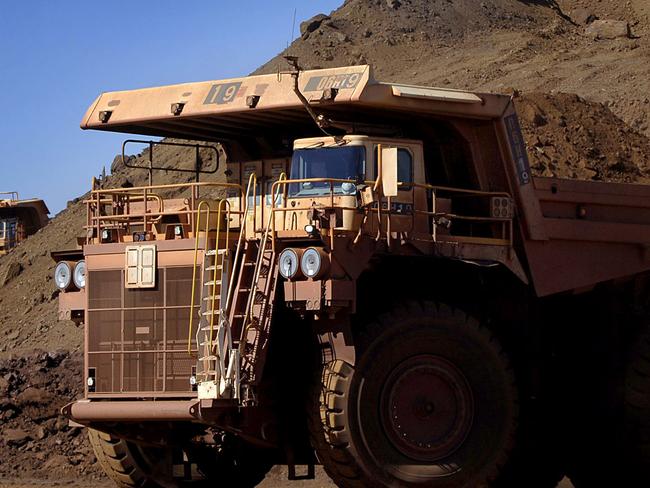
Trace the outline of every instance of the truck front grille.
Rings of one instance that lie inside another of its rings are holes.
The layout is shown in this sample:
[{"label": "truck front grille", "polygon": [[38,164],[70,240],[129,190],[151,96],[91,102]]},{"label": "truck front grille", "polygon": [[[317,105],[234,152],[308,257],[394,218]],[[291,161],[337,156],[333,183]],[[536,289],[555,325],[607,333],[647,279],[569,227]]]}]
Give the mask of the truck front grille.
[{"label": "truck front grille", "polygon": [[157,287],[153,289],[125,289],[123,270],[89,271],[87,279],[88,309],[86,325],[87,335],[88,368],[95,368],[95,394],[161,394],[184,393],[191,394],[192,390],[189,380],[196,362],[195,344],[192,340],[192,357],[187,353],[187,342],[192,283],[192,267],[158,268],[156,280]]}]

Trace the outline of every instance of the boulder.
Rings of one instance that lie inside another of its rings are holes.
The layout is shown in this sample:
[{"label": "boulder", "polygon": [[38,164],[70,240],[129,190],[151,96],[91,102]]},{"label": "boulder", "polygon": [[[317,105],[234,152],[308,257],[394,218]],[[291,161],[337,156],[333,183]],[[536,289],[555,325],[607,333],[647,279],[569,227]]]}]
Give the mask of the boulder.
[{"label": "boulder", "polygon": [[348,42],[349,40],[349,38],[344,33],[336,31],[331,35],[340,43]]},{"label": "boulder", "polygon": [[19,406],[27,405],[30,404],[35,405],[39,405],[47,403],[52,400],[52,394],[44,390],[32,387],[26,389],[15,398]]},{"label": "boulder", "polygon": [[47,436],[47,432],[44,427],[40,426],[36,429],[35,435],[36,439],[41,440],[42,440]]},{"label": "boulder", "polygon": [[64,469],[70,466],[69,459],[65,456],[61,454],[54,454],[49,457],[49,459],[44,463],[43,467],[45,470]]},{"label": "boulder", "polygon": [[319,28],[323,22],[330,19],[330,17],[324,14],[317,14],[317,15],[305,21],[300,24],[300,32],[302,36],[304,36],[309,33],[313,32]]},{"label": "boulder", "polygon": [[629,25],[626,21],[606,20],[595,20],[586,28],[586,34],[595,39],[605,39],[628,38],[632,37]]},{"label": "boulder", "polygon": [[23,270],[23,268],[21,264],[17,262],[11,262],[6,265],[0,278],[0,286],[4,286],[6,285],[15,278],[20,275]]},{"label": "boulder", "polygon": [[586,8],[578,8],[570,12],[570,18],[577,24],[586,26],[598,19],[593,10]]},{"label": "boulder", "polygon": [[3,437],[5,441],[8,445],[14,445],[19,446],[24,444],[31,439],[30,434],[23,430],[19,429],[5,429],[3,432]]}]

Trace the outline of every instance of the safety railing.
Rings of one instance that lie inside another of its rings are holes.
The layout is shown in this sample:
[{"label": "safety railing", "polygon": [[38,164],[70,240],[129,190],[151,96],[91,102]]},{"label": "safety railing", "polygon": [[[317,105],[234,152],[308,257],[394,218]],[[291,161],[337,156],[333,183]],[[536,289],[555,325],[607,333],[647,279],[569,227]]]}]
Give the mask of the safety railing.
[{"label": "safety railing", "polygon": [[[392,221],[396,217],[402,218],[411,216],[411,233],[417,227],[416,216],[424,216],[430,218],[430,240],[437,241],[437,228],[445,218],[448,222],[463,221],[471,229],[467,235],[454,235],[455,238],[472,237],[472,228],[477,225],[489,225],[494,224],[500,226],[498,239],[508,246],[512,246],[513,230],[513,216],[505,217],[498,217],[490,215],[468,215],[456,213],[436,211],[436,196],[449,194],[452,200],[472,198],[478,199],[493,198],[505,198],[513,200],[508,192],[493,192],[433,185],[411,182],[398,182],[398,188],[402,195],[397,197],[388,197],[383,195],[377,180],[369,180],[362,183],[366,187],[371,188],[374,196],[372,205],[363,207],[359,204],[355,206],[343,205],[336,201],[337,197],[352,196],[351,194],[337,191],[335,187],[344,183],[358,184],[355,180],[328,178],[306,178],[302,179],[285,179],[274,182],[271,192],[274,196],[279,188],[283,188],[282,206],[271,205],[271,233],[274,250],[277,226],[276,215],[282,213],[286,217],[285,213],[308,209],[304,208],[287,207],[289,185],[309,183],[329,185],[329,192],[311,196],[319,201],[323,208],[358,211],[364,214],[355,242],[359,239],[368,223],[371,213],[375,213],[377,217],[377,233],[374,237],[378,240],[384,235],[390,246]],[[409,205],[411,209],[409,214],[393,211],[392,202]],[[427,210],[418,209],[418,192],[427,199]],[[334,232],[330,231],[330,244],[333,248]],[[328,204],[323,202],[324,197],[329,199]],[[387,225],[384,232],[383,222]]]},{"label": "safety railing", "polygon": [[[257,177],[255,173],[250,174],[244,198],[245,206],[242,214],[237,244],[232,265],[232,270],[233,274],[237,272],[243,258],[243,247],[248,228],[248,216],[250,212],[250,203],[252,198],[253,216],[253,230],[256,230],[257,196]],[[229,280],[224,310],[229,310],[233,297],[235,285],[234,280]]]},{"label": "safety railing", "polygon": [[[272,222],[275,213],[271,210],[268,217],[267,223],[264,229],[262,237],[260,241],[251,289],[247,300],[245,318],[241,333],[239,347],[241,356],[244,356],[249,330],[252,325],[254,320],[253,313],[254,302],[258,292],[258,286],[270,235],[273,237],[275,234]],[[271,209],[275,208],[276,204],[281,197],[279,187],[276,187],[275,183],[272,187],[272,192]],[[265,280],[266,288],[262,293],[267,297],[272,280]],[[288,178],[283,171],[278,178],[278,182],[284,181]]]},{"label": "safety railing", "polygon": [[[0,200],[4,200],[17,201],[19,200],[19,197],[18,192],[12,191],[8,192],[0,192]],[[2,198],[2,195],[7,195],[10,197],[8,198]]]},{"label": "safety railing", "polygon": [[[329,197],[329,205],[325,205],[326,208],[334,208],[342,210],[359,210],[359,206],[345,206],[336,203],[335,198],[343,196],[356,196],[356,190],[354,194],[337,193],[334,186],[338,184],[351,183],[356,184],[356,182],[348,179],[320,178],[286,179],[279,179],[272,184],[271,191],[271,195],[280,195],[279,188],[283,186],[283,198],[279,199],[284,203],[281,207],[277,207],[274,196],[273,204],[270,211],[270,226],[273,251],[276,247],[276,230],[277,226],[276,215],[278,213],[296,212],[296,208],[287,208],[288,188],[290,184],[301,184],[308,183],[315,184],[324,183],[329,185],[329,190],[328,194],[311,195],[309,196],[315,199],[319,199],[322,203],[322,199]],[[331,239],[333,239],[333,233],[331,233]]]},{"label": "safety railing", "polygon": [[[233,183],[215,182],[201,182],[199,183],[171,184],[140,187],[108,189],[96,189],[91,192],[90,198],[85,201],[87,206],[87,220],[85,228],[88,233],[88,242],[92,241],[93,237],[100,237],[103,229],[120,229],[127,235],[136,229],[143,232],[150,232],[155,224],[159,223],[166,216],[184,217],[194,234],[197,230],[196,223],[198,203],[201,201],[200,190],[236,190],[241,197],[243,193],[241,185]],[[176,196],[175,199],[183,198],[185,203],[182,208],[166,209],[165,199],[160,195],[167,192],[182,193],[189,193],[189,195]]]},{"label": "safety railing", "polygon": [[[219,151],[216,145],[210,144],[202,144],[166,141],[167,140],[159,141],[128,139],[123,142],[122,147],[121,159],[124,166],[133,169],[146,169],[148,172],[149,187],[153,185],[153,171],[162,171],[182,173],[193,173],[198,183],[200,174],[214,174],[218,170],[219,164]],[[175,162],[174,166],[155,166],[154,148],[158,146],[168,146],[189,149],[194,149],[195,153],[194,168],[190,169],[182,168],[183,165]],[[149,153],[146,166],[131,164],[131,159],[126,156],[126,147],[130,144],[138,144],[148,146]],[[203,161],[201,157],[201,150],[208,151],[214,155],[214,163],[213,167],[207,170],[203,168]]]}]

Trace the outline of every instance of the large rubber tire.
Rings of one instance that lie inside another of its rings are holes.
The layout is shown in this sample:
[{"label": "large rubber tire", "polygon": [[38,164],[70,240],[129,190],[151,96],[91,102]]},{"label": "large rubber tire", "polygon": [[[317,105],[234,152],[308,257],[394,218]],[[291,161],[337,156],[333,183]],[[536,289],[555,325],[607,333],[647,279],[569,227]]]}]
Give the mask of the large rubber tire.
[{"label": "large rubber tire", "polygon": [[324,364],[318,392],[314,394],[311,427],[312,443],[328,475],[341,487],[414,487],[451,488],[487,486],[496,478],[507,460],[514,443],[518,412],[517,394],[514,377],[506,357],[490,332],[464,313],[446,306],[429,303],[412,302],[383,316],[367,327],[362,338],[357,340],[358,358],[356,368],[341,360]]},{"label": "large rubber tire", "polygon": [[124,488],[143,487],[155,487],[160,485],[152,481],[135,459],[129,447],[126,442],[113,437],[108,434],[92,429],[88,429],[88,437],[97,459],[104,473],[120,487]]},{"label": "large rubber tire", "polygon": [[[626,364],[623,385],[622,405],[617,416],[599,419],[602,424],[595,423],[593,427],[598,438],[598,431],[602,429],[602,442],[598,439],[586,442],[581,446],[581,450],[570,476],[575,488],[606,488],[617,486],[634,488],[650,486],[650,327],[646,327],[631,350]],[[610,435],[606,426],[612,426]]]},{"label": "large rubber tire", "polygon": [[272,467],[272,463],[263,461],[259,451],[253,448],[245,448],[239,447],[236,454],[231,452],[227,455],[218,454],[211,449],[205,449],[191,453],[193,460],[199,465],[199,472],[192,475],[190,480],[173,476],[172,465],[172,451],[169,449],[141,446],[93,429],[88,429],[90,442],[99,463],[106,475],[122,488],[141,488],[210,487],[214,488],[236,486],[246,488],[257,486],[261,482]]},{"label": "large rubber tire", "polygon": [[650,486],[650,326],[639,339],[627,369],[625,393],[625,438],[627,459],[629,463],[627,467],[641,486]]}]

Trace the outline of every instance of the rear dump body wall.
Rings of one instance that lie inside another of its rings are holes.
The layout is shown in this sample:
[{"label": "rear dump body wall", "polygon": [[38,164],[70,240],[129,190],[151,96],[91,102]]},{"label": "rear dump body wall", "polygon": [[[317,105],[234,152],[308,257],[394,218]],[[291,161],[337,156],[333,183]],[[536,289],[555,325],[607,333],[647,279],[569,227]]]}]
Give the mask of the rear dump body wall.
[{"label": "rear dump body wall", "polygon": [[645,185],[620,184],[544,178],[534,178],[535,195],[540,200],[541,220],[547,239],[525,239],[526,256],[537,294],[543,296],[570,290],[579,290],[593,286],[600,282],[630,276],[650,269],[650,187]]},{"label": "rear dump body wall", "polygon": [[[98,252],[106,253],[106,245],[86,247],[88,271],[86,292],[88,299],[86,330],[86,351],[88,374],[95,377],[95,391],[89,391],[89,397],[130,396],[137,392],[138,397],[194,396],[189,380],[196,365],[196,347],[192,340],[193,356],[188,355],[188,329],[192,284],[193,251],[165,250],[162,242],[158,254],[159,265],[156,274],[156,287],[149,289],[125,288],[124,253],[125,244],[110,245],[114,254],[93,254],[93,248]],[[188,249],[194,245],[186,240]]]}]

